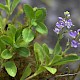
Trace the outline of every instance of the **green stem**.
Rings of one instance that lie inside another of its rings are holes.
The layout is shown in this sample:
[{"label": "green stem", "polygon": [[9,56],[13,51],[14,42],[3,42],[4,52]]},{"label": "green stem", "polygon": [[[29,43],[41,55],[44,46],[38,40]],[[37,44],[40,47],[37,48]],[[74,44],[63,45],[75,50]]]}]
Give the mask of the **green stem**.
[{"label": "green stem", "polygon": [[69,47],[65,49],[62,53],[63,56],[71,47],[72,46],[67,46]]},{"label": "green stem", "polygon": [[29,80],[36,76],[36,74],[34,74],[32,75],[25,79],[25,80]]}]

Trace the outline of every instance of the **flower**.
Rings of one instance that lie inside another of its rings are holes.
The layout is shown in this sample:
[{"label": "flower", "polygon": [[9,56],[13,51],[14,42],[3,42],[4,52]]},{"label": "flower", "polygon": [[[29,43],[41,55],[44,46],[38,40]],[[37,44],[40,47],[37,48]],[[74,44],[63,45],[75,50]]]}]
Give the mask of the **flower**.
[{"label": "flower", "polygon": [[59,22],[60,21],[63,21],[63,18],[62,17],[58,17]]},{"label": "flower", "polygon": [[[71,26],[73,26],[72,20],[69,18],[70,17],[70,13],[68,11],[64,12],[65,18],[62,18],[62,17],[58,17],[58,22],[56,23],[56,26],[54,30],[54,32],[56,32],[57,34],[59,34],[61,30],[64,31],[65,29],[62,28],[64,28],[67,27],[69,29],[71,28]],[[74,39],[76,36],[75,32],[74,33],[72,32],[70,34]],[[75,35],[73,36],[73,35]],[[62,29],[63,29],[63,30]],[[62,32],[63,33],[63,32]]]},{"label": "flower", "polygon": [[64,22],[60,21],[62,22],[57,22],[56,25],[56,27],[60,28],[61,30],[64,26]]},{"label": "flower", "polygon": [[58,34],[59,34],[60,30],[61,29],[55,28],[53,31]]},{"label": "flower", "polygon": [[69,34],[72,38],[76,38],[77,34],[77,31],[70,31]]},{"label": "flower", "polygon": [[78,28],[77,33],[80,34],[80,29],[79,30]]},{"label": "flower", "polygon": [[69,19],[65,21],[65,27],[66,25],[68,29],[72,28],[70,27],[73,26],[72,20],[70,19]]},{"label": "flower", "polygon": [[74,40],[72,40],[71,43],[71,47],[77,48],[78,46],[78,42]]},{"label": "flower", "polygon": [[62,17],[58,17],[58,22],[56,23],[56,27],[60,28],[61,29],[65,26],[64,19]]}]

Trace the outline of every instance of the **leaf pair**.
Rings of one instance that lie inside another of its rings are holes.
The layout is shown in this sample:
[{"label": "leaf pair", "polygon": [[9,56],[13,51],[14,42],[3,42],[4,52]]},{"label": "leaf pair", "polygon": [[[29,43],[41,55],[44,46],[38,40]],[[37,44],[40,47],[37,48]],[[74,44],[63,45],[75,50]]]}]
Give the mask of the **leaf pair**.
[{"label": "leaf pair", "polygon": [[31,19],[35,19],[40,22],[43,22],[44,18],[45,20],[46,13],[46,9],[44,8],[38,8],[35,10],[33,10],[35,9],[30,6],[26,4],[25,4],[23,8],[25,13],[27,17]]},{"label": "leaf pair", "polygon": [[34,9],[32,7],[26,4],[26,6],[25,4],[23,8],[26,15],[30,20],[32,22],[30,22],[32,26],[35,26],[37,32],[39,32],[41,34],[47,34],[48,32],[47,28],[43,22],[45,18],[46,14],[46,10],[44,8],[38,9],[38,7],[36,11],[34,11]]}]

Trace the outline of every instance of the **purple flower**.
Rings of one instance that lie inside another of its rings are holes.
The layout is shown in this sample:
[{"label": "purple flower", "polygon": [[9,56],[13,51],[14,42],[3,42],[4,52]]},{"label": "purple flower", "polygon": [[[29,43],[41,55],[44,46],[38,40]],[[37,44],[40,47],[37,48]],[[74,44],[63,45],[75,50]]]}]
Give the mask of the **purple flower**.
[{"label": "purple flower", "polygon": [[53,31],[58,34],[59,34],[60,30],[61,29],[55,28]]},{"label": "purple flower", "polygon": [[64,22],[62,21],[60,21],[56,23],[56,27],[60,28],[61,30],[64,26]]},{"label": "purple flower", "polygon": [[63,18],[62,17],[58,17],[59,22],[60,21],[63,21]]},{"label": "purple flower", "polygon": [[72,20],[70,19],[69,19],[65,21],[65,27],[66,25],[68,29],[72,28],[70,27],[73,26]]},{"label": "purple flower", "polygon": [[72,40],[71,45],[71,47],[77,48],[78,46],[78,42],[74,40]]},{"label": "purple flower", "polygon": [[62,17],[58,17],[58,22],[56,24],[56,28],[57,26],[60,30],[61,29],[65,26],[64,19]]},{"label": "purple flower", "polygon": [[77,33],[80,34],[80,29],[79,30],[78,28]]},{"label": "purple flower", "polygon": [[74,31],[70,31],[69,34],[72,38],[76,38],[77,35],[77,31],[72,32]]}]

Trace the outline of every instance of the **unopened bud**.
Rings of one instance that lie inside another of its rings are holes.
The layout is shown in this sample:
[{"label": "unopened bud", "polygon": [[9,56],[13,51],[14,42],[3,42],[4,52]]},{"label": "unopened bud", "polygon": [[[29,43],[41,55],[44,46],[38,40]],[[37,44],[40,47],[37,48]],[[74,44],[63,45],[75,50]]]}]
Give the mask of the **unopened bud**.
[{"label": "unopened bud", "polygon": [[63,13],[65,14],[64,15],[68,18],[70,17],[70,13],[71,12],[67,11]]}]

